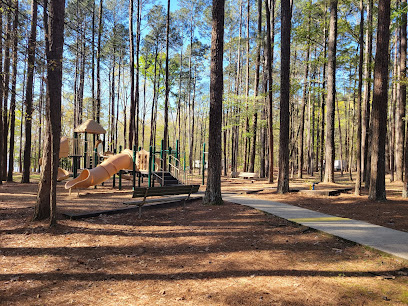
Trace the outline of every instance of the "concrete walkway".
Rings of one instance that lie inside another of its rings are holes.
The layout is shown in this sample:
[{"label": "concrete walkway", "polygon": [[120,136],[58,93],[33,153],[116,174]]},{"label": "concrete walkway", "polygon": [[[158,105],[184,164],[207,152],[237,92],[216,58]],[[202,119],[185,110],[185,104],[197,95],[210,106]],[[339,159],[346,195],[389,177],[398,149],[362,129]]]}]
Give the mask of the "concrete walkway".
[{"label": "concrete walkway", "polygon": [[363,221],[359,221],[346,218],[342,218],[317,212],[291,205],[266,200],[262,200],[233,194],[229,194],[223,193],[223,200],[251,207],[303,225],[318,230],[382,251],[408,260],[408,233],[399,231],[368,223]]}]

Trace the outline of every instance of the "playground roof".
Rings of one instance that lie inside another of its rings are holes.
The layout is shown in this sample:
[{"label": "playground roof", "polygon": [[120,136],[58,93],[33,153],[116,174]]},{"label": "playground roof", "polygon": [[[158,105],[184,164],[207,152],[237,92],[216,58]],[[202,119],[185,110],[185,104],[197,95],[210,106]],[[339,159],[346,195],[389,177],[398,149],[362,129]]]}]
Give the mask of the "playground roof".
[{"label": "playground roof", "polygon": [[106,131],[100,124],[95,121],[91,119],[88,119],[88,120],[84,122],[73,130],[75,131],[73,132],[82,133],[99,134],[104,134],[107,132]]}]

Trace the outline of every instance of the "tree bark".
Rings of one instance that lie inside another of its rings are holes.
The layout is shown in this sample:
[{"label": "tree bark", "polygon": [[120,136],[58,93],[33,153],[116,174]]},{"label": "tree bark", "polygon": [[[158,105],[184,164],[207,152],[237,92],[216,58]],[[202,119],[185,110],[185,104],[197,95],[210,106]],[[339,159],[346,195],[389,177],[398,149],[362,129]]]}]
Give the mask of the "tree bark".
[{"label": "tree bark", "polygon": [[30,179],[31,151],[31,134],[32,124],[33,102],[33,89],[34,69],[35,61],[36,39],[37,13],[37,1],[33,1],[31,9],[32,10],[31,29],[28,45],[28,60],[27,75],[26,96],[25,105],[26,109],[25,116],[25,136],[24,155],[24,159],[22,179],[22,183],[29,183]]},{"label": "tree bark", "polygon": [[4,168],[0,170],[0,175],[2,180],[6,180],[7,174],[7,166],[6,168],[7,160],[7,155],[8,133],[8,128],[9,124],[8,117],[8,99],[9,95],[10,67],[10,50],[11,40],[12,10],[8,8],[7,13],[7,27],[5,47],[4,56],[4,67],[3,76],[4,88],[3,95],[4,93],[3,104],[3,152],[0,152],[0,154],[3,154],[3,164]]},{"label": "tree bark", "polygon": [[257,41],[256,53],[255,68],[254,92],[254,112],[253,119],[252,134],[253,138],[251,152],[250,163],[249,168],[249,172],[254,172],[255,165],[256,147],[257,129],[258,109],[257,104],[258,106],[258,100],[257,102],[259,88],[260,70],[260,56],[262,40],[262,0],[258,0],[258,18]]},{"label": "tree bark", "polygon": [[208,174],[206,191],[202,203],[215,205],[223,203],[221,192],[221,138],[222,116],[223,79],[223,53],[224,31],[224,12],[225,0],[213,0],[212,13],[212,26],[211,49],[210,84],[210,102],[209,125]]},{"label": "tree bark", "polygon": [[129,149],[133,150],[133,145],[135,130],[135,108],[136,110],[135,101],[134,97],[135,93],[134,62],[134,49],[133,26],[133,0],[129,0],[129,32],[130,52],[129,57],[130,55],[130,62],[129,60],[130,66],[130,108],[129,131]]},{"label": "tree bark", "polygon": [[[406,69],[407,47],[407,13],[405,10],[407,6],[407,0],[401,0],[401,8],[402,12],[401,21],[401,46],[400,69],[400,77],[402,81],[400,89],[401,91],[400,96],[402,105],[405,110],[406,104]],[[408,154],[405,154],[404,159],[404,185],[402,193],[403,198],[408,198]],[[407,148],[408,142],[408,137],[405,137],[405,148]],[[404,126],[405,129],[405,123]]]},{"label": "tree bark", "polygon": [[[5,169],[5,160],[3,159],[4,141],[3,137],[4,135],[3,128],[4,130],[3,119],[3,97],[4,89],[2,79],[3,81],[3,73],[2,75],[3,67],[3,52],[0,52],[0,73],[1,71],[0,78],[0,169]],[[3,33],[3,5],[0,1],[0,32]],[[0,39],[0,50],[3,50],[3,39]],[[2,185],[2,171],[0,170],[0,185]]]},{"label": "tree bark", "polygon": [[275,0],[265,0],[266,13],[267,33],[267,48],[266,48],[268,55],[267,59],[268,79],[268,99],[269,103],[268,108],[268,123],[269,139],[268,143],[269,151],[269,164],[268,183],[273,183],[273,164],[274,160],[273,147],[274,143],[273,132],[273,73],[272,75],[273,67],[273,52],[274,40],[275,10]]},{"label": "tree bark", "polygon": [[290,94],[290,43],[291,21],[291,5],[289,0],[283,0],[281,3],[281,71],[280,104],[280,134],[279,157],[279,172],[277,189],[278,193],[285,193],[289,192],[289,126],[290,114],[289,110]]},{"label": "tree bark", "polygon": [[100,122],[101,100],[101,88],[100,71],[101,51],[102,51],[101,47],[101,43],[103,27],[103,0],[100,0],[99,11],[99,16],[98,35],[97,56],[97,64],[96,62],[97,68],[96,66],[97,72],[97,95],[96,100],[97,98],[96,109],[96,120],[99,124]]},{"label": "tree bark", "polygon": [[[169,83],[169,50],[170,28],[170,0],[168,0],[167,5],[167,10],[166,33],[166,47],[165,70],[165,92],[164,115],[164,120],[163,149],[166,153],[168,143],[168,126],[169,104],[169,90],[170,92]],[[163,158],[164,159],[163,166],[163,170],[166,171],[167,165],[166,158],[166,154],[165,152]],[[192,137],[195,135],[191,135]],[[190,153],[191,156],[191,150]],[[194,111],[194,106],[193,109]],[[194,116],[194,112],[193,115]],[[194,128],[194,124],[193,127]]]},{"label": "tree bark", "polygon": [[[362,104],[362,96],[363,74],[363,56],[364,42],[363,38],[364,30],[364,7],[363,0],[360,0],[360,27],[359,32],[360,30],[359,37],[359,64],[358,75],[359,79],[358,84],[358,91],[357,114],[357,145],[356,143],[357,150],[356,154],[357,160],[356,159],[357,165],[357,174],[355,188],[355,195],[361,195],[361,165],[362,161],[361,156],[361,147],[362,139],[361,135],[362,131],[362,116],[361,112]],[[351,164],[348,166],[351,167]]]},{"label": "tree bark", "polygon": [[325,173],[324,182],[334,182],[334,168],[335,148],[334,144],[335,116],[336,78],[336,57],[337,35],[337,0],[330,0],[330,24],[328,48],[328,82],[327,101],[326,124],[326,133],[325,140],[326,138],[325,155]]},{"label": "tree bark", "polygon": [[369,127],[370,121],[370,111],[371,81],[372,45],[373,37],[373,12],[373,0],[368,0],[367,9],[367,22],[366,39],[364,79],[365,79],[364,86],[364,94],[362,114],[362,153],[363,157],[362,170],[363,179],[365,183],[365,188],[369,187],[369,139],[370,131]]},{"label": "tree bark", "polygon": [[18,35],[17,31],[18,27],[18,18],[19,12],[18,5],[18,0],[15,0],[14,2],[15,12],[14,10],[13,33],[13,54],[12,77],[12,85],[10,105],[10,140],[9,159],[7,181],[12,182],[13,181],[14,161],[15,127],[15,118],[16,96],[17,69],[18,56],[17,51]]},{"label": "tree bark", "polygon": [[388,87],[388,66],[389,62],[388,51],[389,44],[390,6],[390,0],[380,0],[378,7],[378,24],[376,53],[375,57],[374,76],[373,109],[372,107],[372,135],[371,158],[371,173],[370,180],[369,199],[373,200],[382,201],[386,200],[385,181],[385,147],[387,124],[387,105],[388,99],[387,95]]},{"label": "tree bark", "polygon": [[[304,85],[302,101],[301,111],[299,138],[299,144],[298,167],[298,178],[302,178],[303,176],[304,154],[304,137],[305,115],[305,110],[307,97],[308,81],[309,66],[310,48],[310,43],[308,40],[308,43],[305,64],[305,72]],[[310,13],[309,15],[309,21],[308,26],[310,31]]]},{"label": "tree bark", "polygon": [[[399,29],[399,38],[400,44],[399,53],[400,57],[399,66],[399,81],[397,84],[398,92],[397,92],[396,121],[396,135],[395,158],[396,170],[395,179],[398,181],[403,181],[404,175],[404,151],[405,127],[406,87],[405,83],[406,55],[406,14],[401,14],[401,19]],[[405,5],[404,0],[401,0],[399,10],[403,11]]]}]

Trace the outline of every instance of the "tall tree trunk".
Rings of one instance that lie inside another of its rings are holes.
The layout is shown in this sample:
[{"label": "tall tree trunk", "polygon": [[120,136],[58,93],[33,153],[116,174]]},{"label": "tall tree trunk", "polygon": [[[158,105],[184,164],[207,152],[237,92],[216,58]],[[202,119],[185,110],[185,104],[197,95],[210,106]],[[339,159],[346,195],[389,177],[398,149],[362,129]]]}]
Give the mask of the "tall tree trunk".
[{"label": "tall tree trunk", "polygon": [[[396,45],[397,43],[397,35],[395,35],[394,38],[395,45],[394,50],[393,73],[392,92],[391,110],[390,117],[391,115],[390,122],[390,131],[391,129],[390,136],[390,180],[392,183],[395,179],[394,178],[395,165],[394,161],[395,153],[395,119],[396,111],[397,85],[396,87],[398,77],[397,76],[397,71],[398,71],[397,67],[398,65],[397,60],[398,58]],[[397,33],[397,30],[394,32]]]},{"label": "tall tree trunk", "polygon": [[0,154],[3,154],[3,162],[4,168],[0,169],[0,173],[1,179],[6,180],[7,174],[7,166],[6,168],[7,160],[7,154],[8,132],[9,125],[8,116],[8,98],[9,94],[10,68],[10,52],[11,38],[12,14],[12,10],[8,8],[7,13],[7,29],[5,46],[4,57],[4,70],[3,74],[4,78],[3,80],[4,84],[4,89],[3,94],[4,92],[3,105],[3,150]]},{"label": "tall tree trunk", "polygon": [[[320,180],[322,183],[323,179],[324,171],[325,166],[324,161],[325,135],[325,110],[326,102],[325,97],[326,97],[325,93],[326,85],[326,61],[324,61],[323,66],[322,77],[322,81],[321,104],[321,130],[320,153]],[[327,46],[327,37],[326,14],[327,8],[325,4],[324,25],[324,29],[323,54],[324,58],[326,58]]]},{"label": "tall tree trunk", "polygon": [[207,185],[203,202],[207,204],[222,204],[221,187],[221,137],[222,115],[223,78],[223,53],[224,31],[224,10],[225,0],[213,0],[212,13],[212,26],[211,49],[210,86],[210,102],[209,125],[208,176],[207,181]]},{"label": "tall tree trunk", "polygon": [[47,61],[47,92],[49,101],[49,105],[51,138],[51,150],[52,154],[51,163],[51,181],[50,204],[50,225],[54,225],[56,222],[56,198],[57,180],[59,161],[60,142],[61,130],[61,99],[62,77],[62,60],[64,40],[64,29],[65,1],[63,0],[53,0],[51,3],[49,13],[49,33],[48,37],[49,41],[47,51],[46,49]]},{"label": "tall tree trunk", "polygon": [[[6,163],[4,159],[3,160],[4,141],[3,136],[4,138],[4,134],[3,130],[4,128],[3,121],[3,97],[4,89],[2,79],[3,81],[3,75],[1,72],[0,77],[0,169],[3,169],[5,168]],[[3,5],[0,1],[0,32],[3,33]],[[3,70],[3,52],[0,52],[0,72],[4,71]],[[0,38],[0,50],[3,50],[3,40],[4,39]],[[2,171],[0,170],[0,181],[0,185],[2,185]]]},{"label": "tall tree trunk", "polygon": [[[232,125],[232,130],[231,137],[232,135],[231,146],[231,168],[232,172],[238,172],[238,149],[239,135],[238,137],[239,131],[239,106],[235,104],[232,108],[232,116],[233,120]],[[239,23],[238,27],[239,31],[238,37],[237,56],[236,68],[235,87],[235,93],[238,100],[239,98],[241,83],[241,48],[242,26],[242,0],[239,0]]]},{"label": "tall tree trunk", "polygon": [[[170,92],[169,83],[169,50],[170,28],[170,0],[168,0],[167,5],[167,10],[166,33],[166,47],[165,70],[165,94],[164,117],[164,121],[163,148],[164,152],[166,151],[169,139],[168,133],[168,129],[169,97],[169,90]],[[166,161],[166,153],[164,155],[163,170],[166,171],[167,164]],[[195,135],[191,134],[192,138]],[[194,119],[194,112],[193,114],[193,121]],[[194,133],[194,129],[193,131],[192,133]],[[194,111],[194,106],[193,109]],[[191,156],[191,151],[190,154]]]},{"label": "tall tree trunk", "polygon": [[245,146],[244,167],[244,171],[248,171],[249,160],[250,152],[250,147],[251,141],[249,136],[250,132],[249,128],[250,122],[249,113],[249,93],[250,71],[250,38],[249,34],[250,28],[249,29],[250,15],[250,2],[251,1],[247,0],[247,10],[246,37],[247,39],[246,44],[246,87],[245,92],[246,110],[245,137]]},{"label": "tall tree trunk", "polygon": [[388,87],[388,66],[389,62],[388,51],[389,45],[390,5],[390,0],[380,0],[378,7],[378,24],[376,53],[375,57],[374,76],[373,109],[372,107],[372,135],[371,158],[371,173],[370,180],[369,199],[380,201],[386,200],[385,181],[385,151],[387,111],[387,105],[388,99],[387,95]]},{"label": "tall tree trunk", "polygon": [[[362,116],[361,112],[362,104],[362,96],[363,74],[363,56],[364,42],[363,38],[364,30],[364,7],[363,0],[360,0],[360,27],[359,32],[360,30],[359,39],[359,67],[358,74],[359,78],[358,85],[358,92],[357,115],[357,145],[356,143],[357,150],[356,154],[357,160],[356,159],[357,167],[357,173],[355,189],[355,195],[361,195],[361,165],[362,161],[361,156],[361,145],[362,139],[361,135],[362,131]],[[351,167],[351,165],[348,166]]]},{"label": "tall tree trunk", "polygon": [[101,100],[101,88],[100,71],[101,51],[102,51],[101,47],[101,43],[103,27],[103,0],[100,0],[99,11],[99,16],[98,35],[97,56],[97,64],[96,62],[97,68],[97,95],[96,100],[97,98],[96,109],[96,120],[99,124],[100,122]]},{"label": "tall tree trunk", "polygon": [[144,148],[145,134],[145,125],[147,108],[146,99],[146,92],[147,74],[147,69],[145,66],[144,71],[144,75],[143,94],[143,105],[142,124],[142,145]]},{"label": "tall tree trunk", "polygon": [[12,78],[12,90],[10,104],[10,142],[8,171],[7,182],[13,182],[14,161],[15,125],[15,118],[16,96],[17,69],[18,56],[17,52],[18,34],[17,29],[18,31],[18,16],[19,12],[18,5],[19,7],[18,0],[15,0],[14,3],[15,11],[14,11],[13,34],[13,55]]},{"label": "tall tree trunk", "polygon": [[153,95],[151,113],[151,124],[150,139],[149,143],[150,147],[155,145],[155,140],[154,142],[155,136],[155,108],[157,93],[157,66],[158,52],[157,47],[155,51],[154,67],[154,71],[153,90]]},{"label": "tall tree trunk", "polygon": [[113,51],[112,67],[111,86],[111,115],[109,119],[110,119],[110,135],[111,151],[113,152],[114,148],[115,134],[115,106],[115,73],[116,57],[115,55],[116,51],[114,46]]},{"label": "tall tree trunk", "polygon": [[289,192],[289,124],[290,116],[289,112],[290,88],[290,43],[291,21],[291,4],[289,0],[284,0],[281,4],[281,71],[280,104],[280,130],[279,161],[279,172],[277,189],[278,193],[285,193]]},{"label": "tall tree trunk", "polygon": [[257,101],[259,88],[260,70],[260,56],[262,40],[262,0],[258,0],[258,18],[257,41],[257,47],[256,52],[255,69],[254,92],[254,112],[253,119],[252,134],[253,138],[252,145],[250,162],[249,171],[254,172],[255,165],[256,147],[257,129],[258,107],[258,99]]},{"label": "tall tree trunk", "polygon": [[136,115],[135,122],[135,130],[134,143],[138,150],[139,142],[139,108],[140,104],[139,85],[139,77],[140,69],[139,62],[140,42],[141,30],[140,32],[141,16],[141,1],[137,0],[137,19],[136,42],[136,68],[135,91],[134,97],[135,101],[135,105],[136,109],[135,111]]},{"label": "tall tree trunk", "polygon": [[[405,82],[406,51],[406,21],[404,22],[406,18],[406,14],[401,14],[401,21],[399,29],[400,48],[399,49],[400,60],[399,65],[399,81],[397,84],[398,91],[397,93],[396,128],[396,144],[395,148],[396,180],[399,181],[403,181],[404,175],[404,150],[405,128],[406,87]],[[403,10],[404,2],[405,1],[401,0],[400,9],[402,13]]]},{"label": "tall tree trunk", "polygon": [[269,140],[268,144],[269,150],[269,164],[268,183],[273,183],[273,164],[274,160],[273,147],[274,143],[273,132],[273,73],[272,75],[273,69],[273,56],[274,36],[275,32],[274,28],[275,22],[275,0],[265,0],[266,13],[267,33],[267,48],[266,48],[268,55],[267,59],[268,79],[268,99],[269,103],[268,108],[268,122]]},{"label": "tall tree trunk", "polygon": [[[96,7],[95,0],[93,0],[92,7],[92,28],[91,49],[91,55],[92,59],[91,64],[91,84],[92,104],[92,119],[96,121],[96,108],[95,87],[95,16],[95,11]],[[93,145],[95,146],[95,136]]]},{"label": "tall tree trunk", "polygon": [[82,30],[83,31],[82,40],[82,45],[81,43],[82,49],[81,55],[80,74],[79,91],[78,95],[79,105],[79,113],[78,124],[82,124],[83,119],[84,101],[84,97],[85,67],[86,58],[85,31],[85,25]]},{"label": "tall tree trunk", "polygon": [[337,0],[330,0],[330,26],[328,48],[328,86],[327,97],[326,130],[325,163],[325,175],[324,182],[334,182],[334,160],[335,156],[334,133],[335,112],[336,82],[336,57],[337,35]]},{"label": "tall tree trunk", "polygon": [[[341,172],[341,176],[343,176],[344,167],[343,162],[343,153],[342,136],[341,124],[340,115],[339,104],[337,101],[337,107],[338,123],[339,139],[340,163]],[[351,163],[349,166],[351,167]]]},{"label": "tall tree trunk", "polygon": [[[401,0],[401,8],[402,12],[401,25],[401,50],[400,67],[401,71],[400,77],[403,82],[401,82],[400,94],[401,102],[405,110],[406,104],[406,69],[407,47],[407,14],[406,10],[407,4],[407,0]],[[402,195],[404,198],[408,198],[408,154],[405,154],[404,161],[404,185]],[[408,148],[408,137],[405,137],[405,148]]]},{"label": "tall tree trunk", "polygon": [[362,114],[362,152],[363,158],[362,169],[363,179],[365,183],[365,188],[369,187],[369,143],[369,136],[371,132],[369,128],[370,120],[370,107],[371,85],[371,74],[372,52],[373,30],[373,0],[368,0],[367,9],[367,23],[366,38],[364,79],[365,79],[364,86],[364,94]]},{"label": "tall tree trunk", "polygon": [[[301,111],[300,116],[301,116],[300,120],[299,143],[298,167],[298,178],[302,178],[303,177],[304,155],[304,137],[305,115],[305,110],[307,97],[308,85],[309,64],[310,52],[310,43],[308,39],[308,44],[307,48],[305,64],[305,73],[303,93]],[[307,32],[310,32],[310,13],[308,17],[309,18],[308,27],[309,31]]]},{"label": "tall tree trunk", "polygon": [[133,0],[129,0],[129,27],[130,55],[129,53],[130,59],[130,104],[129,137],[129,149],[133,149],[133,144],[135,133],[135,110],[136,108],[134,94],[135,96],[134,62],[134,48],[133,25]]}]

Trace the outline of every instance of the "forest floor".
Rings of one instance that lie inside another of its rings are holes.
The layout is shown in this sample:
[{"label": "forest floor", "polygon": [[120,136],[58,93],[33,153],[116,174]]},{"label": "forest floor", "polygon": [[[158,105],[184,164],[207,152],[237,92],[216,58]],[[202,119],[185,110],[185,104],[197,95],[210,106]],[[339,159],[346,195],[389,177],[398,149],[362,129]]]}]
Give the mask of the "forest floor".
[{"label": "forest floor", "polygon": [[[404,305],[408,303],[408,262],[362,246],[313,230],[247,207],[227,202],[220,206],[205,206],[198,200],[187,204],[184,211],[181,206],[163,206],[159,209],[143,211],[141,220],[136,211],[127,213],[76,220],[65,219],[59,216],[58,225],[48,229],[46,222],[31,222],[38,184],[6,183],[0,187],[0,305],[53,305],[57,304],[110,305],[150,305],[154,304],[219,305],[322,305],[381,304]],[[274,200],[304,207],[335,215],[358,219],[408,232],[408,202],[400,197],[401,184],[395,183],[387,185],[387,203],[369,202],[366,195],[359,197],[344,193],[338,196],[320,196],[294,192],[284,196],[275,194],[274,185],[261,180],[223,179],[223,192],[263,190],[247,196]],[[128,185],[125,190],[112,192],[110,184],[69,195],[61,183],[58,192],[58,208],[60,213],[66,211],[88,211],[123,207],[122,202],[130,200],[131,192]],[[337,178],[340,184],[316,185],[316,190],[331,189],[343,189],[351,185],[345,179]],[[314,178],[291,181],[291,188],[300,190],[309,188]]]}]

